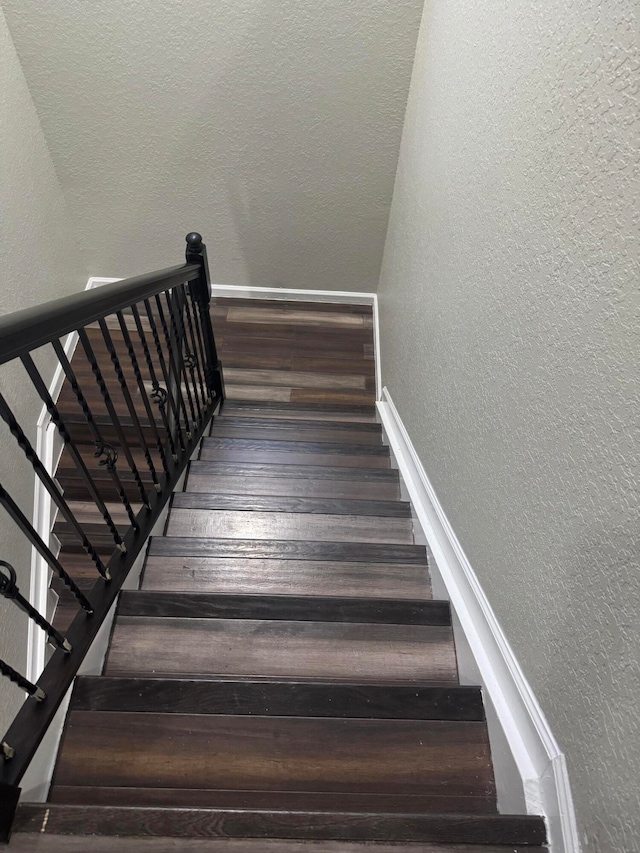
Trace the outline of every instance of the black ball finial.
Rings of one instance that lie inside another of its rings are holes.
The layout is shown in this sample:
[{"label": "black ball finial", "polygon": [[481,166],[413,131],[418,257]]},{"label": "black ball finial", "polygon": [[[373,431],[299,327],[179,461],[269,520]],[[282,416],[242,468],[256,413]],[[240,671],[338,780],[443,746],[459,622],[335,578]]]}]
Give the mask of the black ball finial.
[{"label": "black ball finial", "polygon": [[195,232],[191,232],[186,235],[186,240],[188,247],[188,251],[192,252],[197,253],[201,252],[202,248],[202,237],[199,233]]}]

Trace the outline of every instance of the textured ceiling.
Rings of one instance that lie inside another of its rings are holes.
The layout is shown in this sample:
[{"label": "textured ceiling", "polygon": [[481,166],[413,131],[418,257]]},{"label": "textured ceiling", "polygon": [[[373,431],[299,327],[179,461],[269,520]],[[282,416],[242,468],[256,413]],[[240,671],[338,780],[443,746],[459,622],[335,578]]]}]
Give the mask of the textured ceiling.
[{"label": "textured ceiling", "polygon": [[226,283],[373,290],[379,273],[422,0],[191,0],[190,4],[171,0],[55,0],[1,0],[62,187],[92,274],[128,275],[180,262],[184,233],[200,229],[208,243],[213,279]]}]

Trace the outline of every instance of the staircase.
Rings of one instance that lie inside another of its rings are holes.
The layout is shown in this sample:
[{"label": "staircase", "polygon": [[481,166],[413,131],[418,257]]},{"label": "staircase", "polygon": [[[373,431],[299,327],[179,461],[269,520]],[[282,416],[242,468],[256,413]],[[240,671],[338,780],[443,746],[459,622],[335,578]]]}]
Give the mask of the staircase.
[{"label": "staircase", "polygon": [[[183,491],[174,493],[164,535],[151,538],[140,589],[121,592],[103,675],[76,679],[48,803],[20,805],[10,846],[18,850],[77,851],[281,851],[287,853],[418,850],[428,853],[522,853],[545,845],[545,829],[541,817],[499,814],[481,689],[459,685],[449,604],[431,597],[425,548],[414,543],[411,506],[401,499],[400,482],[376,420],[371,312],[367,306],[218,299],[211,313],[225,372],[227,400],[190,466]],[[71,470],[63,459],[57,475],[69,497],[74,498]],[[56,530],[65,550],[65,529]]]}]

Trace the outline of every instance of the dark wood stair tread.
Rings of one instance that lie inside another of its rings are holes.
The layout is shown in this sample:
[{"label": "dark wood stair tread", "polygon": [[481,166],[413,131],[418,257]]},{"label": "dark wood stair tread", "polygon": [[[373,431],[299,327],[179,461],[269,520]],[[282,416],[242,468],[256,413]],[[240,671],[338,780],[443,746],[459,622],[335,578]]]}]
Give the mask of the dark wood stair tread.
[{"label": "dark wood stair tread", "polygon": [[202,455],[211,449],[239,449],[251,451],[290,451],[296,453],[323,453],[370,456],[375,457],[389,457],[389,449],[386,445],[378,444],[349,444],[331,443],[328,447],[326,442],[278,440],[216,437],[205,437],[202,441]]},{"label": "dark wood stair tread", "polygon": [[228,839],[252,836],[258,838],[381,841],[420,842],[439,844],[508,845],[542,846],[547,839],[543,818],[527,815],[462,815],[458,814],[400,815],[376,814],[262,811],[232,811],[197,809],[134,808],[99,806],[77,806],[46,804],[24,804],[19,807],[16,822],[17,831],[34,833],[99,835],[220,838]]},{"label": "dark wood stair tread", "polygon": [[411,518],[411,508],[409,502],[397,501],[363,500],[320,498],[224,494],[185,491],[176,493],[171,501],[173,509],[235,510],[242,511],[300,513],[407,518]]},{"label": "dark wood stair tread", "polygon": [[318,683],[283,681],[237,681],[217,679],[199,680],[94,676],[81,676],[76,679],[70,705],[71,710],[210,714],[240,714],[289,716],[386,718],[391,719],[481,721],[485,719],[481,688],[456,685],[439,686],[415,684],[411,685],[356,684],[352,683]]},{"label": "dark wood stair tread", "polygon": [[104,787],[177,788],[282,792],[279,808],[287,809],[287,792],[469,796],[495,799],[495,789],[485,722],[470,721],[374,719],[330,717],[138,713],[70,710],[52,785]]},{"label": "dark wood stair tread", "polygon": [[367,563],[328,561],[224,558],[191,556],[169,557],[147,556],[142,582],[142,589],[179,592],[184,591],[247,594],[271,594],[369,597],[405,599],[431,599],[431,590],[427,565],[412,565],[397,563]]},{"label": "dark wood stair tread", "polygon": [[245,417],[229,414],[225,406],[220,415],[214,417],[212,424],[212,430],[217,430],[218,428],[246,430],[257,429],[267,429],[274,432],[283,431],[290,429],[303,434],[308,431],[314,432],[320,430],[325,433],[335,434],[337,439],[344,433],[366,434],[381,442],[382,430],[381,424],[364,422],[357,424],[350,422],[340,422],[311,419],[295,418],[288,420],[284,418],[257,417],[249,416]]},{"label": "dark wood stair tread", "polygon": [[315,423],[315,428],[311,428],[308,423],[305,429],[297,429],[293,427],[284,428],[279,425],[273,426],[245,426],[241,425],[231,426],[227,425],[224,418],[215,419],[210,431],[210,437],[220,439],[237,439],[295,443],[311,443],[334,446],[369,446],[377,448],[384,446],[380,432],[339,429],[326,430],[322,428],[322,422]]},{"label": "dark wood stair tread", "polygon": [[371,468],[390,469],[390,459],[387,455],[359,454],[347,454],[332,452],[333,445],[325,445],[324,450],[314,452],[278,449],[273,447],[265,449],[242,447],[219,447],[202,445],[199,459],[224,462],[238,462],[272,464],[298,466],[302,465],[329,466],[339,466],[351,468]]},{"label": "dark wood stair tread", "polygon": [[255,462],[247,461],[241,462],[210,460],[201,460],[192,461],[189,468],[189,474],[213,475],[220,474],[239,476],[258,476],[301,479],[323,479],[353,481],[364,481],[372,483],[399,482],[398,470],[388,468],[349,467],[341,464],[321,465],[302,463],[298,465],[281,464],[274,462]]},{"label": "dark wood stair tread", "polygon": [[219,509],[214,511],[207,509],[174,507],[166,525],[166,535],[173,536],[208,538],[227,538],[245,542],[249,540],[272,540],[330,542],[343,542],[409,545],[413,543],[413,524],[410,518],[388,517],[365,515],[329,514],[248,510]]},{"label": "dark wood stair tread", "polygon": [[198,678],[222,675],[235,677],[401,683],[411,681],[457,683],[457,671],[452,629],[448,626],[381,624],[354,622],[329,622],[256,619],[220,619],[126,616],[116,618],[105,668],[106,675]]},{"label": "dark wood stair tread", "polygon": [[139,590],[126,590],[120,593],[117,616],[135,616],[206,619],[245,619],[383,624],[451,626],[450,602],[434,600],[423,601],[345,598],[334,597],[275,595],[242,595],[207,593],[173,593]]},{"label": "dark wood stair tread", "polygon": [[376,562],[426,565],[426,547],[417,545],[395,545],[335,542],[309,542],[297,541],[253,540],[242,541],[233,539],[167,536],[150,538],[149,555],[162,556],[241,557],[247,559],[275,559],[310,560],[375,563]]},{"label": "dark wood stair tread", "polygon": [[401,813],[450,812],[473,814],[496,813],[495,798],[491,796],[417,795],[338,793],[327,793],[288,791],[241,791],[205,789],[66,786],[61,785],[51,788],[49,802],[76,805],[151,806],[220,809],[279,809],[285,803],[288,810],[305,810],[331,812],[342,811],[371,813],[376,811]]}]

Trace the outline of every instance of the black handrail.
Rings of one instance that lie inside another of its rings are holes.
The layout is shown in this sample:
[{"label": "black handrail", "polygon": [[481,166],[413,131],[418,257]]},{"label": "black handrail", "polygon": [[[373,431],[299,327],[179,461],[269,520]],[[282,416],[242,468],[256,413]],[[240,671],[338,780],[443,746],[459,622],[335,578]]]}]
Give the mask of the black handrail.
[{"label": "black handrail", "polygon": [[[0,317],[0,364],[19,359],[59,433],[82,488],[105,523],[103,541],[111,541],[113,550],[108,559],[96,549],[55,480],[42,463],[6,400],[0,394],[0,413],[24,455],[96,569],[96,581],[89,592],[80,590],[64,567],[64,554],[55,555],[14,501],[5,484],[0,484],[0,504],[24,535],[67,586],[79,606],[78,612],[63,638],[17,591],[14,571],[0,560],[10,575],[0,582],[6,595],[13,598],[44,630],[57,647],[35,685],[1,660],[0,672],[30,694],[1,742],[0,787],[3,802],[13,803],[10,809],[0,807],[0,841],[7,835],[20,781],[133,564],[142,549],[217,407],[224,402],[224,383],[210,317],[211,292],[205,247],[199,233],[187,234],[186,263]],[[61,367],[84,430],[93,446],[89,455],[79,447],[65,413],[51,394],[30,353],[48,343]],[[125,510],[129,525],[127,530],[117,528],[99,482],[100,471],[107,471],[106,482]],[[79,341],[73,361],[65,353],[60,338],[77,331]],[[104,439],[105,409],[110,443]],[[79,371],[74,367],[77,358],[85,367]]]}]

